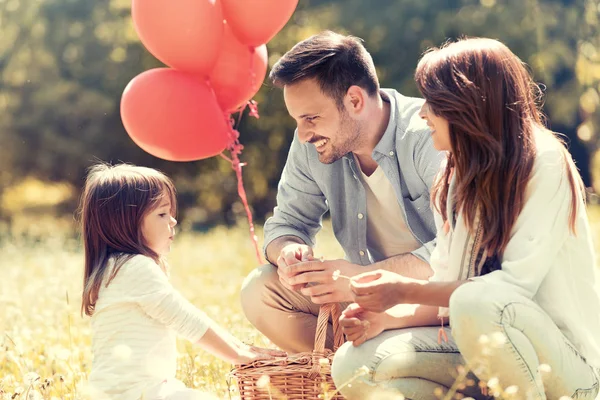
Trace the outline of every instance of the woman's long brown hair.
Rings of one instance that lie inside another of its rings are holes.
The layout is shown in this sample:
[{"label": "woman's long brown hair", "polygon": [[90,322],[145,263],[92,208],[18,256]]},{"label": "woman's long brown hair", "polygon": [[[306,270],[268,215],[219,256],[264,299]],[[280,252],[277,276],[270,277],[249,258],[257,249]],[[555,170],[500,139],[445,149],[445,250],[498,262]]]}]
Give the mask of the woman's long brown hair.
[{"label": "woman's long brown hair", "polygon": [[141,228],[143,217],[156,208],[165,197],[170,200],[171,214],[175,217],[176,209],[175,188],[170,179],[160,172],[153,169],[123,164],[112,166],[101,164],[90,167],[81,199],[80,209],[85,256],[82,303],[82,312],[90,316],[94,313],[99,291],[109,269],[108,258],[116,258],[114,266],[104,284],[108,285],[126,261],[137,254],[148,256],[160,265],[164,265],[159,255],[147,246],[142,234]]},{"label": "woman's long brown hair", "polygon": [[[456,210],[464,216],[468,229],[473,233],[475,215],[479,208],[484,230],[482,244],[489,254],[501,257],[510,239],[513,226],[524,206],[526,191],[536,156],[535,131],[542,131],[560,141],[557,135],[545,128],[538,102],[541,98],[541,91],[533,81],[524,63],[501,42],[484,38],[469,38],[446,44],[440,48],[435,48],[426,53],[419,62],[415,76],[417,86],[433,112],[449,121],[451,150],[448,156],[446,167],[434,185],[432,195],[436,209],[440,212],[445,222],[448,217],[446,208],[450,175],[453,168],[456,176]],[[578,191],[584,189],[583,183],[566,148],[561,145],[572,194],[572,204],[570,214],[570,229],[575,232]]]}]

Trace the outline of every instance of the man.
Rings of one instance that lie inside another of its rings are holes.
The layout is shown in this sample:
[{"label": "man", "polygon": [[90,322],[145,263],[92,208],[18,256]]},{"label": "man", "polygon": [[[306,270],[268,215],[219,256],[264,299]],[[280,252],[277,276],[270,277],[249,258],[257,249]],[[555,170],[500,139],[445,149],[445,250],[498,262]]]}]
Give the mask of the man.
[{"label": "man", "polygon": [[[340,302],[344,308],[353,298],[347,279],[334,279],[334,272],[350,277],[376,269],[383,269],[426,280],[432,273],[428,263],[435,235],[434,221],[430,208],[430,187],[444,155],[433,148],[429,130],[418,114],[423,100],[403,96],[394,90],[380,89],[372,58],[357,38],[325,31],[298,43],[275,64],[270,74],[271,81],[283,90],[288,113],[297,121],[297,127],[278,189],[277,206],[265,225],[265,254],[270,264],[259,267],[246,278],[241,293],[243,310],[250,322],[274,343],[290,353],[312,351],[319,307],[323,303]],[[314,260],[313,253],[315,236],[321,227],[322,217],[326,211],[330,212],[334,232],[346,255],[345,260]],[[332,333],[329,329],[326,347],[332,348]]]}]

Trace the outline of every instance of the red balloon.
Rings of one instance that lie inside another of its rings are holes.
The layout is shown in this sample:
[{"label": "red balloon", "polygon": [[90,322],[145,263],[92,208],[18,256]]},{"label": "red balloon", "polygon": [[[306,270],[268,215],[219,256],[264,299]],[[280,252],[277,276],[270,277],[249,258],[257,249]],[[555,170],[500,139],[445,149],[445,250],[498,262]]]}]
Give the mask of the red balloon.
[{"label": "red balloon", "polygon": [[132,0],[132,16],[135,28],[143,44],[154,56],[164,63],[172,67],[183,71],[206,75],[211,71],[217,59],[221,44],[223,32],[223,16],[220,1],[214,0]]},{"label": "red balloon", "polygon": [[228,25],[224,24],[225,26],[222,49],[214,69],[209,76],[210,81],[220,106],[224,111],[233,112],[255,95],[260,88],[267,71],[267,49],[265,45],[253,47],[242,44],[231,31]]},{"label": "red balloon", "polygon": [[235,34],[241,42],[250,46],[258,46],[266,43],[274,37],[283,27],[287,22],[293,13],[298,3],[298,0],[222,0],[223,13],[225,18]]},{"label": "red balloon", "polygon": [[157,157],[172,161],[191,161],[211,157],[220,153],[231,143],[227,116],[218,105],[214,93],[207,83],[190,74],[166,68],[158,68],[141,73],[130,82],[125,89],[121,101],[121,118],[126,129],[133,141],[145,151]]}]

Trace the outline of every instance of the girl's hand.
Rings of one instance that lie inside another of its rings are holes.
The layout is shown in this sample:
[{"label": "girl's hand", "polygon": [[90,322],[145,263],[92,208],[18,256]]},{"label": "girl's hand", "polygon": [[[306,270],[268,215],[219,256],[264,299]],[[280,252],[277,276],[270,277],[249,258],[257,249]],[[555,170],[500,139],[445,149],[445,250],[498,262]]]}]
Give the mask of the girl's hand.
[{"label": "girl's hand", "polygon": [[262,348],[243,344],[239,347],[237,356],[233,363],[238,365],[241,364],[248,364],[260,360],[266,360],[273,359],[276,357],[286,357],[287,353],[283,351],[279,350]]}]

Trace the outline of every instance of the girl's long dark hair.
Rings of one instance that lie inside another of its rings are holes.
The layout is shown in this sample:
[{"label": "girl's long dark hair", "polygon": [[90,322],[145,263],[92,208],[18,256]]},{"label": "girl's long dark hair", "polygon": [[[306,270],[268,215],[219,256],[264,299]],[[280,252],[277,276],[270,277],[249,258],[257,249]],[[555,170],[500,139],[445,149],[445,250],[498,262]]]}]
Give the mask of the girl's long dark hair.
[{"label": "girl's long dark hair", "polygon": [[175,189],[171,180],[163,174],[153,169],[125,164],[113,166],[99,164],[90,168],[81,199],[80,209],[85,256],[82,303],[82,312],[91,316],[94,312],[98,294],[109,268],[108,262],[111,255],[116,258],[114,267],[106,280],[106,286],[114,278],[123,264],[130,258],[138,254],[148,256],[164,268],[164,264],[159,255],[147,246],[141,231],[142,219],[159,205],[161,200],[166,197],[171,201],[171,214],[175,217],[176,209]]}]

